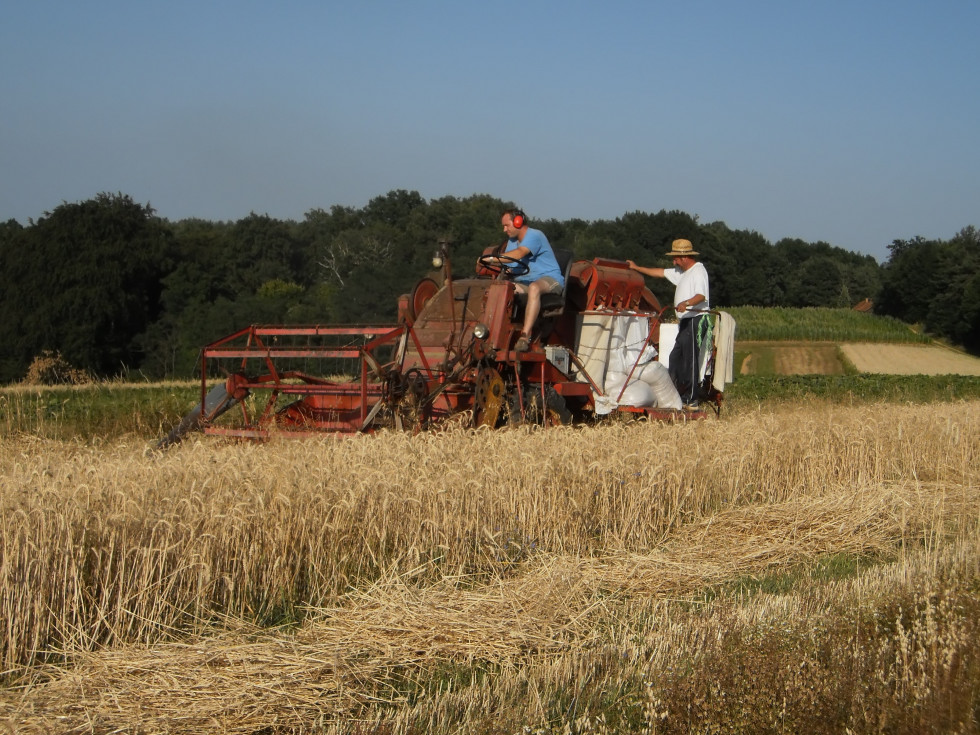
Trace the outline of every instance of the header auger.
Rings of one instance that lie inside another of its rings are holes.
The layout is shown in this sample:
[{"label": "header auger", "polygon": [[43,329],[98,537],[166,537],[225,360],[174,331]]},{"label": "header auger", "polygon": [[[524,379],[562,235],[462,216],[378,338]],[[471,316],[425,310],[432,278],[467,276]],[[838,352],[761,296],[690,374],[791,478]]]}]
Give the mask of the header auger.
[{"label": "header auger", "polygon": [[[530,350],[516,353],[524,303],[503,270],[481,256],[474,276],[454,279],[447,244],[442,243],[433,262],[439,273],[420,280],[410,293],[399,297],[397,324],[370,326],[250,326],[206,346],[201,353],[201,401],[157,446],[168,447],[192,431],[243,438],[369,432],[385,428],[417,432],[451,422],[492,428],[525,424],[555,425],[596,420],[615,413],[673,421],[704,418],[710,410],[719,414],[725,380],[714,377],[716,350],[708,348],[702,370],[702,391],[708,410],[683,410],[665,367],[655,356],[677,327],[663,320],[673,307],[663,308],[640,276],[623,262],[601,259],[574,261],[570,252],[555,252],[566,280],[563,294],[545,295]],[[714,312],[714,343],[733,325]],[[208,378],[223,376],[216,384]]]}]

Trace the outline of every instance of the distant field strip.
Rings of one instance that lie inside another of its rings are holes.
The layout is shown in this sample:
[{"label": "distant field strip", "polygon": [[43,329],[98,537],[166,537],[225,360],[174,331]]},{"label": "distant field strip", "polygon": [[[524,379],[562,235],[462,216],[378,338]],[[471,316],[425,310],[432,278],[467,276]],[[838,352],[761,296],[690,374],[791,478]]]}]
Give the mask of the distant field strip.
[{"label": "distant field strip", "polygon": [[844,372],[843,367],[838,357],[837,346],[831,343],[801,342],[797,343],[767,342],[765,343],[739,343],[739,349],[748,352],[750,358],[743,361],[739,370],[741,374],[765,374],[770,371],[777,375],[838,375]]},{"label": "distant field strip", "polygon": [[980,376],[980,358],[975,357],[936,345],[914,345],[854,343],[841,345],[841,349],[847,358],[860,372],[880,374],[909,375],[940,375],[951,374]]}]

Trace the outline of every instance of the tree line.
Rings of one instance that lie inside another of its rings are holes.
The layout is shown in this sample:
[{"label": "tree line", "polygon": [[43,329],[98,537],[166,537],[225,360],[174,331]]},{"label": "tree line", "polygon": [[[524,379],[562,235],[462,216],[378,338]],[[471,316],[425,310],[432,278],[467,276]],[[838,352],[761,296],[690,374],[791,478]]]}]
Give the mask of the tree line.
[{"label": "tree line", "polygon": [[[24,226],[12,219],[0,226],[0,383],[20,380],[37,354],[57,351],[73,366],[105,378],[140,370],[147,378],[184,377],[194,374],[201,346],[251,323],[394,323],[397,299],[432,269],[431,258],[440,242],[450,242],[457,273],[468,272],[485,247],[502,242],[500,211],[510,203],[485,194],[427,200],[414,191],[396,190],[375,198],[362,208],[338,206],[308,211],[302,221],[285,221],[253,213],[233,223],[195,219],[169,221],[127,195],[102,193],[87,201],[63,204]],[[711,275],[712,303],[718,307],[748,305],[849,307],[867,297],[879,312],[924,325],[927,329],[976,351],[980,349],[980,261],[977,230],[969,226],[948,242],[917,239],[892,243],[887,263],[820,242],[784,239],[772,244],[755,231],[732,230],[722,222],[704,224],[683,211],[629,212],[614,220],[530,221],[545,232],[554,247],[573,251],[578,258],[631,259],[644,264],[667,264],[664,254],[675,237],[692,239]],[[671,285],[649,282],[660,300],[670,302]]]}]

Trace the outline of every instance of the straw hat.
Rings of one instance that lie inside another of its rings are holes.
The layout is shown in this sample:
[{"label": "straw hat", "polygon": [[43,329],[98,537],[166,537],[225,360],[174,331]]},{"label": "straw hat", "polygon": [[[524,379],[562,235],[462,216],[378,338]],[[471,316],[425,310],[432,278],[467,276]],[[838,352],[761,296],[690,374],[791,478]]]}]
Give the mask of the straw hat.
[{"label": "straw hat", "polygon": [[675,239],[672,243],[671,251],[666,254],[669,257],[687,257],[700,255],[699,253],[693,249],[692,243],[686,239]]}]

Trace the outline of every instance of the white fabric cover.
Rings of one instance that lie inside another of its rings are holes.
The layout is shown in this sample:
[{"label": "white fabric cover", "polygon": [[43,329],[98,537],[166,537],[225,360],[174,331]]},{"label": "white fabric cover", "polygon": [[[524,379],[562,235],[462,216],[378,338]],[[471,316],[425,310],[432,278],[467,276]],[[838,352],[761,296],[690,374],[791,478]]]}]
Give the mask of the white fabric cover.
[{"label": "white fabric cover", "polygon": [[718,392],[723,392],[726,384],[732,382],[733,378],[734,346],[736,323],[733,317],[727,312],[721,312],[716,324],[714,336],[714,342],[716,350],[714,370],[712,385]]},{"label": "white fabric cover", "polygon": [[669,362],[670,354],[676,341],[679,326],[675,323],[666,324],[662,323],[660,326],[660,348],[658,360],[665,368],[669,368]]},{"label": "white fabric cover", "polygon": [[[666,368],[656,361],[658,351],[647,342],[650,326],[649,317],[637,314],[605,314],[580,316],[577,344],[577,353],[590,377],[601,387],[603,395],[593,395],[597,413],[604,414],[619,406],[681,408],[681,400],[669,377]],[[633,374],[628,386],[625,379],[631,370]],[[577,379],[586,381],[585,375],[576,375]]]}]

